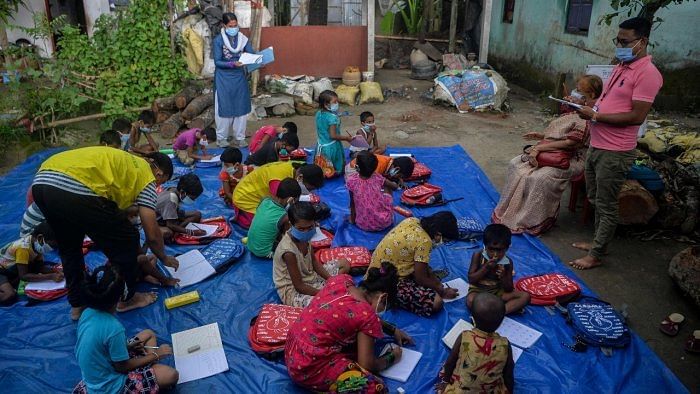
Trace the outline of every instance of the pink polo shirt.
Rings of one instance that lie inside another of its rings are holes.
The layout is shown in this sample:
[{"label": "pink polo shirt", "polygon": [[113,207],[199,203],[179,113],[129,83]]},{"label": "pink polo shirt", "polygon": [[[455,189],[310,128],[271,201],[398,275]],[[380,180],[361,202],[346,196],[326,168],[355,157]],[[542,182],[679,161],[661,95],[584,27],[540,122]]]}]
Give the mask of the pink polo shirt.
[{"label": "pink polo shirt", "polygon": [[186,150],[190,147],[194,147],[197,143],[196,133],[202,130],[201,129],[195,128],[187,130],[180,133],[173,144],[173,150]]},{"label": "pink polo shirt", "polygon": [[[663,78],[657,68],[652,64],[652,56],[648,55],[628,64],[617,64],[605,85],[602,93],[596,104],[597,111],[603,114],[632,112],[632,101],[641,101],[653,103],[655,98],[663,83]],[[640,125],[617,126],[600,122],[592,123],[590,132],[591,136],[590,146],[599,149],[614,151],[628,151],[634,149],[637,143],[637,137]]]}]

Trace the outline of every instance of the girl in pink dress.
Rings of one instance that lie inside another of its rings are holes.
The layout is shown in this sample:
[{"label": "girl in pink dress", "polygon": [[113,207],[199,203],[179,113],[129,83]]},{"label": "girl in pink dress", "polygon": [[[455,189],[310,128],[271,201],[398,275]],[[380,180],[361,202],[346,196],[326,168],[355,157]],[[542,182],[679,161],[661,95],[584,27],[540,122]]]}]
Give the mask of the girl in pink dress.
[{"label": "girl in pink dress", "polygon": [[290,329],[285,349],[285,359],[290,377],[296,383],[307,389],[318,392],[386,393],[387,389],[382,380],[373,374],[394,364],[401,356],[401,346],[394,346],[393,350],[378,358],[374,355],[375,340],[384,337],[384,330],[393,335],[399,344],[411,343],[412,339],[399,329],[382,322],[380,316],[395,295],[398,278],[395,267],[386,262],[379,268],[369,269],[367,278],[356,287],[351,276],[343,274],[330,278]]},{"label": "girl in pink dress", "polygon": [[393,199],[391,195],[384,192],[383,189],[395,190],[397,185],[379,174],[375,173],[378,163],[376,156],[368,151],[362,151],[357,154],[356,159],[357,172],[350,175],[345,183],[350,194],[350,222],[355,224],[361,229],[367,231],[381,231],[393,225]]}]

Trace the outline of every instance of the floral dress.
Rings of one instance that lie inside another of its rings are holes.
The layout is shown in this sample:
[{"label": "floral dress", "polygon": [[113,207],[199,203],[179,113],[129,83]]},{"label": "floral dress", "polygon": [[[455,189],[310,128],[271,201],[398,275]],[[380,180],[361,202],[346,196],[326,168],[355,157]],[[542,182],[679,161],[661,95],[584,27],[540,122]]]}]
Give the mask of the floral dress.
[{"label": "floral dress", "polygon": [[393,221],[393,200],[391,195],[383,192],[382,188],[386,179],[381,175],[374,172],[369,179],[364,179],[359,176],[359,172],[348,177],[346,184],[348,191],[352,194],[355,211],[355,224],[361,229],[367,231],[381,231],[392,225]]},{"label": "floral dress", "polygon": [[379,339],[383,337],[381,322],[378,316],[370,304],[356,299],[347,290],[355,285],[351,276],[343,274],[330,278],[323,289],[316,295],[310,305],[304,309],[299,318],[290,328],[285,349],[285,359],[290,377],[296,383],[310,390],[325,392],[353,392],[364,393],[385,392],[386,388],[381,380],[359,366],[355,360],[357,334],[361,332],[371,337]]}]

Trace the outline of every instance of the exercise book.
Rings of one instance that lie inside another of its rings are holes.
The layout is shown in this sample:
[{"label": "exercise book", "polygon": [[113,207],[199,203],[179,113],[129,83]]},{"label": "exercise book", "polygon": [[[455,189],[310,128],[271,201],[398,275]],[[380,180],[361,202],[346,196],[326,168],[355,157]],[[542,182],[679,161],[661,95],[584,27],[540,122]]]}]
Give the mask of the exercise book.
[{"label": "exercise book", "polygon": [[456,289],[458,291],[458,295],[454,298],[450,299],[443,298],[443,301],[447,303],[453,302],[462,299],[467,296],[469,287],[468,283],[464,279],[460,278],[457,278],[444,283],[445,287]]},{"label": "exercise book", "polygon": [[193,250],[176,257],[179,263],[179,266],[177,270],[171,267],[165,267],[172,278],[180,279],[179,286],[184,287],[192,285],[200,282],[215,274],[216,272],[212,265],[209,263],[199,250]]},{"label": "exercise book", "polygon": [[222,372],[228,371],[229,367],[224,350],[219,328],[218,322],[207,325],[175,333],[172,334],[173,351],[175,366],[179,373],[179,377],[178,384],[184,383],[212,376]]},{"label": "exercise book", "polygon": [[[395,364],[379,373],[383,377],[405,383],[409,378],[422,356],[422,353],[403,347],[401,347],[402,351],[401,357]],[[382,355],[390,351],[391,347],[396,345],[388,344],[382,351]]]},{"label": "exercise book", "polygon": [[209,237],[215,234],[219,227],[219,226],[215,225],[211,225],[199,223],[189,223],[185,228],[189,230],[201,230],[205,231],[205,235],[198,236],[195,238],[202,238]]}]

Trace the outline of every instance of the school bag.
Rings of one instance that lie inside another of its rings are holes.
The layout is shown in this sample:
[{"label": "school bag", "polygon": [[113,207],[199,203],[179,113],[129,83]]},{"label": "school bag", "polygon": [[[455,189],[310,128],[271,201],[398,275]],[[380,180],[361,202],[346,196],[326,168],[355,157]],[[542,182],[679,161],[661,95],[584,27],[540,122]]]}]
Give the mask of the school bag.
[{"label": "school bag", "polygon": [[291,160],[296,161],[306,161],[308,156],[307,152],[303,149],[302,148],[298,148],[287,155],[280,155],[279,158],[280,161],[287,161]]},{"label": "school bag", "polygon": [[484,227],[479,221],[474,218],[470,217],[461,217],[457,219],[458,234],[458,239],[464,241],[474,241],[482,238],[484,233]]},{"label": "school bag", "polygon": [[260,356],[269,360],[276,360],[284,357],[284,350],[288,333],[291,326],[298,318],[302,312],[303,308],[277,304],[265,304],[258,315],[251,320],[248,332],[248,338],[251,348]]},{"label": "school bag", "polygon": [[573,328],[575,333],[574,338],[576,342],[572,345],[563,344],[574,351],[585,351],[588,345],[600,347],[602,352],[607,356],[612,356],[612,348],[622,348],[627,346],[631,339],[631,335],[623,317],[608,303],[593,297],[583,297],[579,300],[568,304],[564,313],[567,317],[567,321]]},{"label": "school bag", "polygon": [[215,233],[207,237],[199,237],[181,233],[175,234],[173,238],[174,242],[181,245],[201,245],[208,244],[217,239],[228,237],[232,231],[231,226],[223,216],[222,216],[212,218],[204,219],[199,223],[210,225],[216,225],[218,228]]},{"label": "school bag", "polygon": [[310,244],[314,250],[318,250],[323,249],[330,248],[331,245],[334,237],[333,233],[332,233],[326,229],[323,228],[319,228],[320,232],[324,235],[326,236],[326,238],[321,240],[311,241]]},{"label": "school bag", "polygon": [[401,201],[404,205],[413,206],[428,206],[435,205],[443,201],[442,188],[438,186],[427,183],[424,183],[404,190],[401,196]]},{"label": "school bag", "polygon": [[[21,281],[24,283],[20,285],[24,291],[24,295],[32,301],[51,301],[62,297],[68,293],[68,289],[67,288],[51,290],[27,290],[26,287],[27,282]],[[62,264],[57,264],[52,267],[53,272],[62,272]],[[18,288],[18,293],[20,292]]]},{"label": "school bag", "polygon": [[414,164],[414,168],[411,176],[404,180],[409,181],[425,181],[431,176],[432,172],[430,168],[423,163],[419,162],[412,158]]},{"label": "school bag", "polygon": [[348,247],[341,247],[322,249],[315,252],[315,256],[318,261],[324,264],[334,260],[346,259],[349,263],[351,269],[350,272],[351,275],[358,275],[365,273],[371,262],[371,252],[365,247],[352,246]]},{"label": "school bag", "polygon": [[549,274],[529,276],[518,279],[514,285],[516,289],[529,293],[531,297],[530,304],[545,306],[554,305],[558,302],[565,305],[567,302],[575,299],[580,295],[581,289],[577,282],[565,275],[557,273],[551,273]]},{"label": "school bag", "polygon": [[246,249],[240,240],[225,238],[215,240],[205,247],[199,250],[201,253],[215,270],[218,273],[223,272],[230,265],[243,255]]}]

